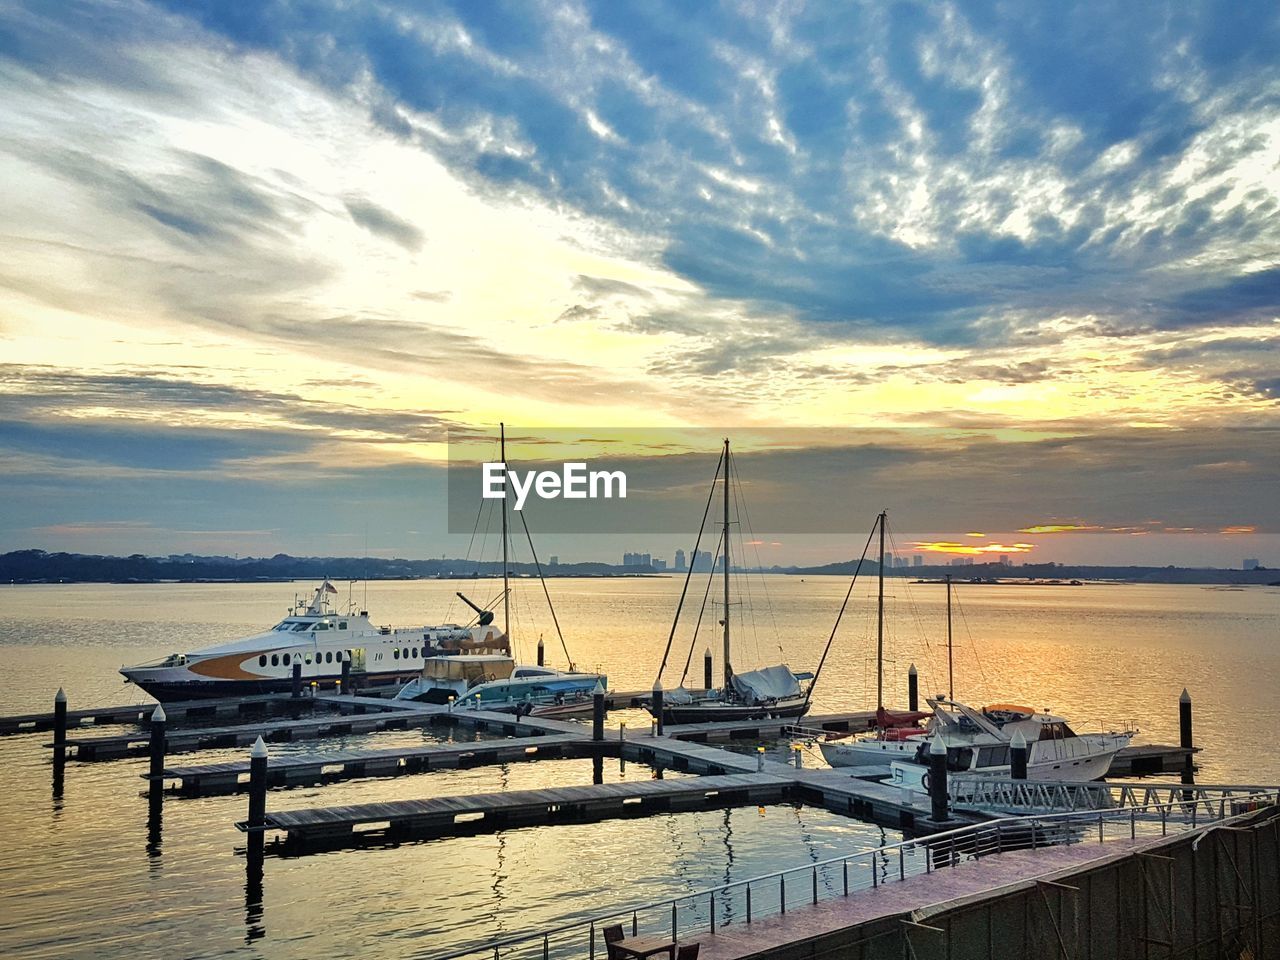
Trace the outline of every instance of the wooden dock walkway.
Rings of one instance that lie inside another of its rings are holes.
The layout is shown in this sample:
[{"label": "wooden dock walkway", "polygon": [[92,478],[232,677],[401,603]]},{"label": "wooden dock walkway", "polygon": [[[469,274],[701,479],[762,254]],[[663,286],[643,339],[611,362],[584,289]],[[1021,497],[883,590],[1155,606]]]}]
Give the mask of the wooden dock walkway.
[{"label": "wooden dock walkway", "polygon": [[[267,813],[264,831],[284,831],[287,844],[330,847],[370,841],[383,842],[467,834],[540,824],[577,823],[650,815],[659,812],[700,810],[785,800],[794,787],[788,778],[757,774],[715,777],[692,777],[447,797]],[[243,821],[236,826],[243,831],[251,829]]]},{"label": "wooden dock walkway", "polygon": [[[286,694],[264,694],[227,699],[199,700],[165,703],[168,722],[250,714],[265,711],[280,703],[309,705],[315,702],[309,698],[293,700]],[[67,726],[69,730],[89,726],[148,724],[158,704],[154,702],[73,710],[67,711]],[[44,712],[0,717],[0,737],[53,730],[54,726],[54,713]]]},{"label": "wooden dock walkway", "polygon": [[[357,778],[392,777],[407,774],[523,761],[600,755],[611,747],[616,755],[616,743],[596,743],[579,735],[541,735],[513,739],[450,744],[438,744],[371,750],[328,751],[297,756],[274,757],[269,761],[267,783],[271,787],[333,782]],[[166,767],[159,779],[166,783],[177,781],[179,792],[185,796],[204,796],[237,792],[247,787],[251,762],[245,760],[199,765]],[[150,774],[140,774],[143,779],[152,779]]]},{"label": "wooden dock walkway", "polygon": [[[289,741],[355,734],[394,729],[406,729],[430,725],[441,708],[428,708],[411,711],[392,711],[359,715],[342,715],[296,720],[279,720],[220,727],[166,730],[166,754],[251,745],[260,735],[267,742]],[[131,734],[96,737],[68,737],[67,744],[69,758],[79,761],[103,761],[147,754],[149,747],[149,732],[141,731]]]}]

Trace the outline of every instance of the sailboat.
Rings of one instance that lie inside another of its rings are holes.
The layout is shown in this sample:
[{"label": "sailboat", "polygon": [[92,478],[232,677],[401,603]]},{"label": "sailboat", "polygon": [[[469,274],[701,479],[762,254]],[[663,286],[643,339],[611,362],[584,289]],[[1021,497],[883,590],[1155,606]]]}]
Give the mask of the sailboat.
[{"label": "sailboat", "polygon": [[[564,671],[542,665],[518,665],[511,653],[510,636],[509,536],[506,498],[502,497],[501,508],[503,628],[500,636],[492,637],[486,647],[462,654],[431,657],[424,662],[421,674],[397,692],[396,699],[443,703],[453,700],[456,707],[512,712],[524,709],[544,715],[567,716],[590,709],[592,693],[599,684],[607,688],[607,677],[601,674],[575,671],[563,637],[527,524],[521,517],[533,560],[570,670]],[[456,595],[472,608],[482,626],[491,625],[495,617],[494,612],[480,607],[460,592]],[[505,424],[500,424],[500,460],[505,465]]]},{"label": "sailboat", "polygon": [[[730,593],[730,442],[726,438],[703,519],[704,527],[716,484],[720,480],[723,467],[723,525],[721,559],[723,566],[723,687],[693,695],[682,686],[663,694],[662,722],[676,724],[716,722],[774,717],[801,717],[808,711],[812,685],[816,678],[814,673],[795,673],[785,663],[736,674],[732,668]],[[693,569],[691,563],[659,673],[659,679],[665,668]],[[702,532],[701,528],[692,556],[697,556]],[[650,701],[645,704],[650,713],[654,713],[654,704]]]}]

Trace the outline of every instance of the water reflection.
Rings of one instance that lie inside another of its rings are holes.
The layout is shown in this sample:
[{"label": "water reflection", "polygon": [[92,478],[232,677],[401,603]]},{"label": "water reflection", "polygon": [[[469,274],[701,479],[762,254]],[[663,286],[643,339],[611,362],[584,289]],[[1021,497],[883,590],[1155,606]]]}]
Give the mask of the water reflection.
[{"label": "water reflection", "polygon": [[151,862],[151,873],[158,871],[163,839],[163,809],[164,803],[162,782],[153,780],[150,784],[147,795],[148,807],[146,842],[146,854]]}]

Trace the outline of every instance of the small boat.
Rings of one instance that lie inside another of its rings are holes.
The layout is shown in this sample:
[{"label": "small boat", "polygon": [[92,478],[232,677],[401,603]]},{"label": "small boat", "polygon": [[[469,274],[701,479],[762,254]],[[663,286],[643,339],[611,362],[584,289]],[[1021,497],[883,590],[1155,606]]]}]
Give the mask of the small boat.
[{"label": "small boat", "polygon": [[[944,697],[927,700],[934,711],[932,729],[946,747],[948,770],[960,774],[1010,775],[1010,747],[1015,734],[1020,732],[1028,745],[1028,780],[1091,781],[1105,777],[1116,754],[1131,743],[1134,733],[1127,731],[1077,735],[1065,718],[1022,705],[996,704],[979,710]],[[891,761],[891,783],[926,792],[930,742],[929,736],[921,735],[902,742],[911,746],[913,757]]]},{"label": "small boat", "polygon": [[366,610],[358,610],[349,602],[346,613],[336,610],[329,599],[339,591],[326,579],[316,590],[309,603],[295,602],[284,619],[270,628],[250,636],[188,652],[173,653],[163,659],[120,668],[126,682],[133,683],[160,701],[203,699],[289,691],[294,668],[300,664],[303,683],[316,682],[330,687],[341,678],[345,662],[365,687],[400,685],[419,672],[426,660],[441,653],[456,653],[489,642],[494,631],[470,628],[454,624],[397,628],[373,625]]}]

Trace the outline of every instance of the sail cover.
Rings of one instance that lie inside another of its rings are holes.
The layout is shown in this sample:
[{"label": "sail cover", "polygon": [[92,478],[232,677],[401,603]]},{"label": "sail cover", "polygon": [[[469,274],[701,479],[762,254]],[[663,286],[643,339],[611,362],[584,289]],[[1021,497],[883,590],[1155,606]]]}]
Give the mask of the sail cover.
[{"label": "sail cover", "polygon": [[763,703],[800,696],[801,692],[798,681],[788,666],[782,664],[753,671],[734,674],[731,679],[734,690],[748,704]]}]

